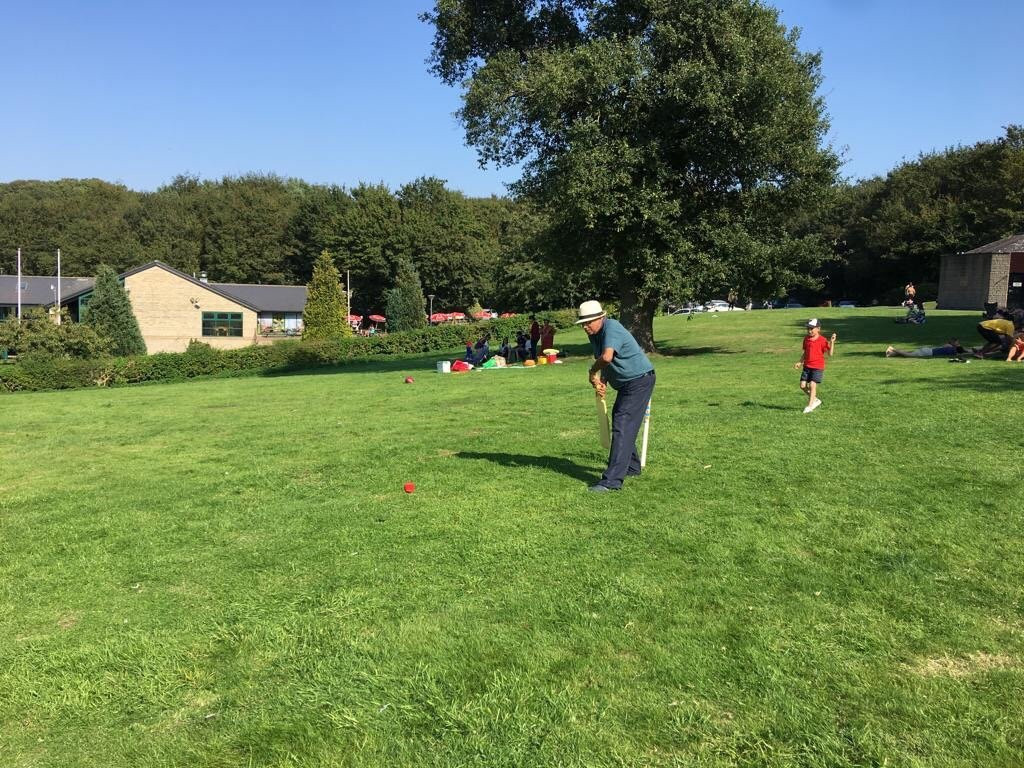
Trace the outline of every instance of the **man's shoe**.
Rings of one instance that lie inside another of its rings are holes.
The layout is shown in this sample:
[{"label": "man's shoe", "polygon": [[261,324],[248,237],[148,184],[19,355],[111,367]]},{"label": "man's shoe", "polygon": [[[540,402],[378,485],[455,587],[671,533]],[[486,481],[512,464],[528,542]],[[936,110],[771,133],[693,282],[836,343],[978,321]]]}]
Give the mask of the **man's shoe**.
[{"label": "man's shoe", "polygon": [[601,484],[596,484],[588,487],[588,491],[592,492],[601,493],[608,492],[619,489],[613,489],[608,487]]},{"label": "man's shoe", "polygon": [[816,399],[810,403],[808,407],[807,412],[813,411],[817,408],[822,405],[822,401],[820,399]]}]

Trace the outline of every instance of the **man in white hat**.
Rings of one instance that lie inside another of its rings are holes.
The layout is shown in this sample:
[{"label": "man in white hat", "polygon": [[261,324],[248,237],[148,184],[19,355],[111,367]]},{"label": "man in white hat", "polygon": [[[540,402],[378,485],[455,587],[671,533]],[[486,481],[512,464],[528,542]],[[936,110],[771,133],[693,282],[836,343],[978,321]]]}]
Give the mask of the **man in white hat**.
[{"label": "man in white hat", "polygon": [[611,443],[607,467],[599,482],[589,487],[591,492],[607,492],[621,489],[625,477],[641,474],[641,467],[635,444],[655,383],[654,367],[632,335],[616,320],[608,317],[598,301],[585,301],[579,307],[577,324],[582,325],[593,346],[595,361],[589,372],[590,383],[603,398],[608,383],[618,392],[612,412]]}]

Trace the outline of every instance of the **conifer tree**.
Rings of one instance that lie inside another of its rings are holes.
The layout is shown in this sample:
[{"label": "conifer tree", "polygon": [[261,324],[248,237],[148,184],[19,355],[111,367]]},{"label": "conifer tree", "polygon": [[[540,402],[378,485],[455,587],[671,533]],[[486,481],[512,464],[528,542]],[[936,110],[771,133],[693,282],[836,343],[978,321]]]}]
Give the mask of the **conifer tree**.
[{"label": "conifer tree", "polygon": [[417,329],[426,326],[426,308],[419,274],[410,261],[403,261],[399,264],[395,287],[388,292],[387,303],[388,327],[394,331],[401,331]]},{"label": "conifer tree", "polygon": [[146,355],[146,349],[137,320],[133,312],[130,300],[121,283],[116,272],[110,266],[102,265],[98,268],[94,287],[85,314],[84,323],[93,328],[100,337],[110,340],[110,354],[117,356]]},{"label": "conifer tree", "polygon": [[341,288],[340,275],[329,252],[324,249],[315,261],[311,280],[307,286],[307,298],[303,316],[304,327],[303,339],[326,339],[352,335],[352,330],[347,321],[345,292]]}]

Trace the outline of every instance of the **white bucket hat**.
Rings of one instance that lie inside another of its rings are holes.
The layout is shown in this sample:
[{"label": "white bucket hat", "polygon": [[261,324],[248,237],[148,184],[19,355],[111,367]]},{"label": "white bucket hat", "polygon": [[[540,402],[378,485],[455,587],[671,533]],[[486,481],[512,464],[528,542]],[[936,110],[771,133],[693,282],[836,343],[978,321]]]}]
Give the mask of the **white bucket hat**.
[{"label": "white bucket hat", "polygon": [[595,300],[584,301],[579,307],[578,312],[578,319],[575,324],[583,324],[607,315],[599,302]]}]

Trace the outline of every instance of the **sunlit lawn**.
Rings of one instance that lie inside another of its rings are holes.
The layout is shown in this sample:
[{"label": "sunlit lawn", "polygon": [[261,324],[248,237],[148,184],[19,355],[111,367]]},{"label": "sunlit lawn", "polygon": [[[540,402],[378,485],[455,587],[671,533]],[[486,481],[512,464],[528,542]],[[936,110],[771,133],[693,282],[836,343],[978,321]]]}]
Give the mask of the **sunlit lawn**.
[{"label": "sunlit lawn", "polygon": [[670,356],[658,357],[648,471],[617,494],[586,494],[602,466],[581,331],[559,335],[571,357],[561,366],[441,376],[433,371],[434,357],[290,376],[225,379],[132,388],[3,396],[0,517],[0,760],[2,766],[1014,766],[1024,764],[1024,577],[1020,411],[1024,365],[884,359],[883,347],[940,343],[953,334],[974,344],[976,315],[934,312],[921,328],[895,325],[896,310],[819,310],[840,341],[822,390],[823,408],[804,416],[794,364],[808,310],[737,313],[658,320],[657,337]]}]

